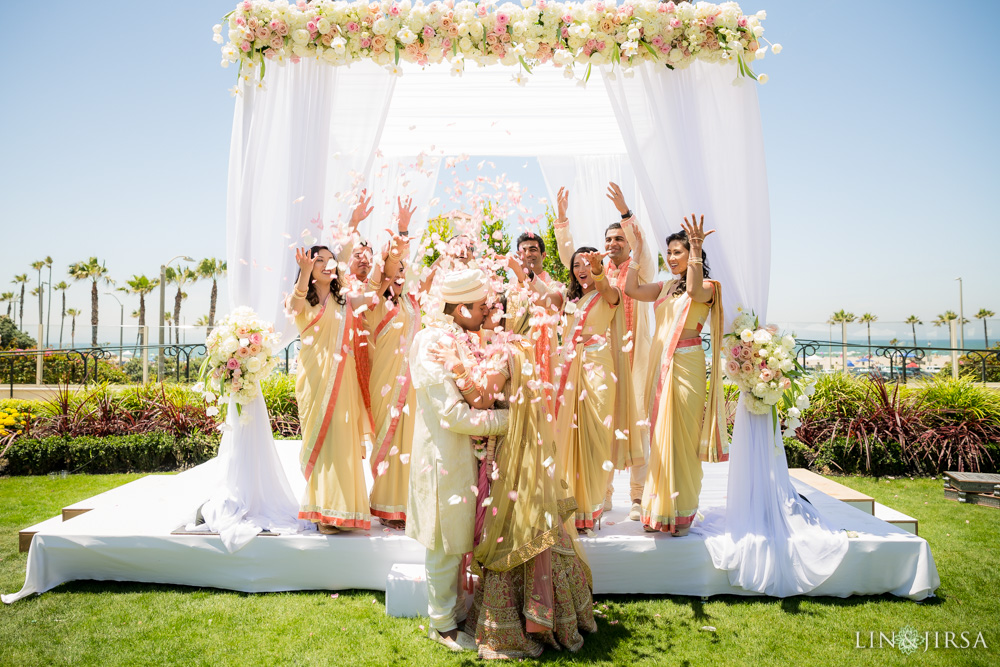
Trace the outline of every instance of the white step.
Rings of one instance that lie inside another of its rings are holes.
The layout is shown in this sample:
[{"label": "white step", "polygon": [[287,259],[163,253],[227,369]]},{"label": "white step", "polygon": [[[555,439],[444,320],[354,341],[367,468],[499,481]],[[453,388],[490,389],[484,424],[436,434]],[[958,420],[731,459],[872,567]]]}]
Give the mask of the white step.
[{"label": "white step", "polygon": [[898,511],[874,501],[874,516],[881,520],[894,525],[901,529],[914,535],[918,535],[918,520],[908,516]]},{"label": "white step", "polygon": [[387,615],[395,617],[415,617],[427,615],[428,603],[424,564],[401,564],[397,563],[392,566],[386,580],[385,606]]},{"label": "white step", "polygon": [[38,524],[26,528],[19,531],[19,552],[28,552],[30,547],[31,542],[35,534],[41,531],[54,526],[63,522],[63,518],[60,514]]}]

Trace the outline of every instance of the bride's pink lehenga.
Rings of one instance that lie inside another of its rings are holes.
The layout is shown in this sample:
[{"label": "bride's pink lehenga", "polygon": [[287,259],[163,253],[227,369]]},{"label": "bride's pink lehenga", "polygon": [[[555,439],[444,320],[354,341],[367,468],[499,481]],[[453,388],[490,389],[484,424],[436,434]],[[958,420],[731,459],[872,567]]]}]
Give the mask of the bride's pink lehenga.
[{"label": "bride's pink lehenga", "polygon": [[[572,496],[550,473],[556,447],[543,412],[542,388],[523,374],[538,366],[534,362],[534,350],[529,338],[510,345],[510,384],[504,394],[511,397],[509,434],[496,446],[497,475],[490,492],[492,500],[485,516],[482,538],[474,553],[473,568],[480,578],[466,628],[476,638],[480,659],[539,657],[546,645],[575,652],[583,646],[582,632],[597,632],[593,611],[591,574],[573,531],[566,531],[567,520],[572,524],[577,504]],[[521,401],[512,399],[522,391]]]}]

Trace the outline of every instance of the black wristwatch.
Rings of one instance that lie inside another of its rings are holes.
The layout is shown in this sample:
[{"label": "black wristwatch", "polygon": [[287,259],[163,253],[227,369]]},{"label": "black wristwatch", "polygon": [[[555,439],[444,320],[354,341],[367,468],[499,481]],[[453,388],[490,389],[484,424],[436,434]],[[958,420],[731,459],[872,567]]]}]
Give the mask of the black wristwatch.
[{"label": "black wristwatch", "polygon": [[633,215],[630,209],[624,214],[621,214],[621,219],[623,220],[627,219]]},{"label": "black wristwatch", "polygon": [[408,230],[402,230],[404,231],[400,231],[397,233],[401,236],[407,236],[408,238]]}]

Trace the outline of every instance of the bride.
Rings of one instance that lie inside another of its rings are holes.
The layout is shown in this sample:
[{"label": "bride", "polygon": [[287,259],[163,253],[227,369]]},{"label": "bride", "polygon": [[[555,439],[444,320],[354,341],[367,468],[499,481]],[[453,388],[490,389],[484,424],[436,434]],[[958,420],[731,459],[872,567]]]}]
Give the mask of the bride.
[{"label": "bride", "polygon": [[[471,405],[504,397],[510,402],[510,420],[507,435],[497,444],[490,492],[481,541],[474,551],[472,569],[481,577],[467,623],[468,631],[475,637],[481,659],[539,657],[545,644],[575,652],[583,646],[581,631],[596,632],[592,608],[592,577],[572,529],[567,532],[566,525],[572,526],[576,504],[572,495],[554,478],[555,441],[545,414],[546,406],[531,331],[531,307],[526,297],[514,291],[508,299],[505,322],[507,342],[501,344],[507,361],[501,372],[507,380],[499,394],[487,392],[474,384],[464,396]],[[444,363],[460,378],[466,373],[459,360],[442,351]]]}]

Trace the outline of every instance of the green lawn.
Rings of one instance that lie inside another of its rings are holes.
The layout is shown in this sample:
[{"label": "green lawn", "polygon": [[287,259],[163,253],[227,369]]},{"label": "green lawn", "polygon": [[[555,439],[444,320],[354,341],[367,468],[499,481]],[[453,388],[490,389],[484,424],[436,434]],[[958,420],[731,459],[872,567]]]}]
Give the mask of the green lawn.
[{"label": "green lawn", "polygon": [[[997,541],[1000,510],[963,505],[943,499],[941,480],[917,479],[878,480],[852,477],[838,480],[876,498],[880,502],[919,519],[921,535],[930,541],[942,582],[937,598],[920,604],[890,597],[757,599],[725,596],[706,601],[682,597],[600,596],[595,602],[602,612],[598,634],[589,638],[578,655],[547,652],[538,663],[620,665],[688,664],[817,665],[837,667],[858,664],[1000,665],[1000,609],[996,579],[1000,564]],[[342,592],[335,598],[323,591],[271,594],[251,594],[167,586],[78,581],[0,609],[0,664],[199,664],[210,665],[283,664],[349,665],[408,664],[412,665],[475,664],[472,655],[454,656],[426,640],[419,626],[427,620],[388,618],[384,611],[384,593],[367,591]],[[17,530],[57,514],[61,507],[134,479],[140,475],[74,476],[62,480],[43,477],[0,478],[0,591],[16,592],[23,584],[26,556],[17,552]],[[891,633],[906,625],[939,635],[943,645],[945,632],[983,632],[988,650],[932,649],[907,657],[895,648],[857,649],[855,633]]]}]

